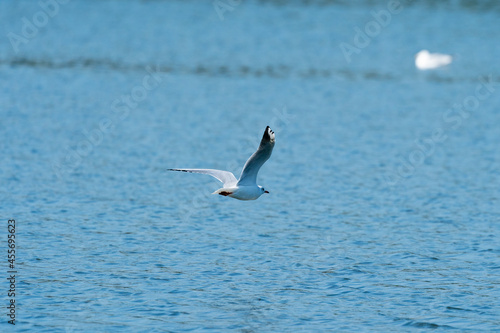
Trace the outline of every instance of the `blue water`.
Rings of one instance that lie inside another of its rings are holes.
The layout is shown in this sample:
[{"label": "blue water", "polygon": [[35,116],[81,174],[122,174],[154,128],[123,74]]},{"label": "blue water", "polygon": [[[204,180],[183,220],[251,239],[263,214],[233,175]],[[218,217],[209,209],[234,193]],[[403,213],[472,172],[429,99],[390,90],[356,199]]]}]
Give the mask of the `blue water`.
[{"label": "blue water", "polygon": [[[358,331],[392,332],[437,331],[499,332],[500,322],[500,129],[500,4],[495,1],[406,1],[366,42],[347,58],[339,45],[355,45],[356,31],[375,26],[373,13],[389,10],[387,1],[241,1],[219,16],[211,1],[71,1],[43,10],[37,1],[0,1],[0,141],[2,156],[0,167],[0,209],[2,220],[17,219],[16,331],[51,332],[172,332],[195,331],[283,332]],[[256,149],[266,124],[275,130],[277,140],[273,155],[260,172],[258,182],[271,192],[250,203],[209,194],[220,187],[212,177],[166,172],[166,167],[221,168],[238,174],[247,158]],[[454,62],[447,68],[419,73],[414,66],[414,54],[422,49],[454,55]],[[7,284],[4,279],[0,331],[13,331],[7,320]],[[2,227],[2,252],[6,254],[6,227]],[[7,276],[6,255],[2,261],[2,276]]]}]

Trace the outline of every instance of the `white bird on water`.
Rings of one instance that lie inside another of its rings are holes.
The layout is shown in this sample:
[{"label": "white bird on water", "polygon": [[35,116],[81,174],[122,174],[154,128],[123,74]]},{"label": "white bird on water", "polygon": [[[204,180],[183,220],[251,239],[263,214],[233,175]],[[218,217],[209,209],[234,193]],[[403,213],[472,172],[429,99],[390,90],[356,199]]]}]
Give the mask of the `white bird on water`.
[{"label": "white bird on water", "polygon": [[238,181],[232,173],[228,171],[209,169],[167,169],[171,171],[178,171],[194,173],[207,174],[217,179],[223,183],[223,187],[213,193],[241,200],[256,200],[264,193],[270,193],[261,186],[257,185],[256,181],[257,175],[261,167],[270,157],[275,144],[275,135],[269,126],[267,126],[257,151],[248,159],[244,166]]},{"label": "white bird on water", "polygon": [[448,65],[452,62],[453,58],[451,55],[436,53],[431,53],[427,50],[422,50],[415,55],[415,65],[418,69],[423,70],[435,69],[441,67]]}]

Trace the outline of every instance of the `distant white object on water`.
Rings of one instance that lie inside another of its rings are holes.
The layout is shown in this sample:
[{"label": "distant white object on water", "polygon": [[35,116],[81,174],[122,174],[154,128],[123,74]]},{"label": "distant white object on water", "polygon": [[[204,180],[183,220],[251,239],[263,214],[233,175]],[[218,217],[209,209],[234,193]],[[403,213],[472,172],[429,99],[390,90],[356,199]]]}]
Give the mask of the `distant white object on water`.
[{"label": "distant white object on water", "polygon": [[435,69],[441,67],[445,66],[451,63],[453,59],[451,55],[436,53],[431,53],[427,50],[422,50],[416,54],[415,59],[415,65],[418,69],[423,70]]},{"label": "distant white object on water", "polygon": [[258,199],[263,193],[270,193],[262,187],[256,184],[257,175],[261,167],[270,158],[275,142],[275,134],[268,125],[264,133],[260,144],[256,152],[249,158],[244,166],[238,181],[232,173],[228,171],[209,169],[167,169],[171,171],[179,171],[193,173],[207,174],[217,179],[223,183],[223,187],[213,193],[241,200],[253,200]]}]

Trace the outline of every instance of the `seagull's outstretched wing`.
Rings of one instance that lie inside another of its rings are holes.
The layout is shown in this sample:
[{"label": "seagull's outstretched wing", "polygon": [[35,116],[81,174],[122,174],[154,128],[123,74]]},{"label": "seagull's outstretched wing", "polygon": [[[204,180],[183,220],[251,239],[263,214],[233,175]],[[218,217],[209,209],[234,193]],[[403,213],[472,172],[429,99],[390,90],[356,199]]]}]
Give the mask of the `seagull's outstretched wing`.
[{"label": "seagull's outstretched wing", "polygon": [[244,166],[239,180],[238,181],[237,185],[256,185],[256,181],[257,175],[260,169],[265,162],[270,158],[273,148],[275,144],[275,135],[268,125],[265,130],[264,134],[259,147],[255,153],[248,159]]},{"label": "seagull's outstretched wing", "polygon": [[228,186],[236,185],[237,181],[235,177],[232,172],[227,171],[211,169],[169,169],[167,170],[173,171],[177,171],[193,173],[207,174],[217,179],[223,183],[225,188],[226,187],[230,187]]}]

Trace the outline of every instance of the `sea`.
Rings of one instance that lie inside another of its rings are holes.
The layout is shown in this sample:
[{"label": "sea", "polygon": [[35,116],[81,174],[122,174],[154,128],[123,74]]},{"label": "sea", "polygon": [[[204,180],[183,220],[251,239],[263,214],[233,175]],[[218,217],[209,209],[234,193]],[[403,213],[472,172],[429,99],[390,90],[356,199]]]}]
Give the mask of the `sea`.
[{"label": "sea", "polygon": [[[495,0],[183,0],[6,0],[0,2],[0,280],[0,332],[500,332],[500,2]],[[166,171],[170,168],[211,168],[231,171],[238,177],[246,160],[257,148],[267,125],[277,133],[273,155],[259,171],[258,183],[270,192],[251,202],[211,194],[222,185],[210,176]],[[415,54],[423,49],[453,56],[452,64],[426,72],[415,68]]]}]

